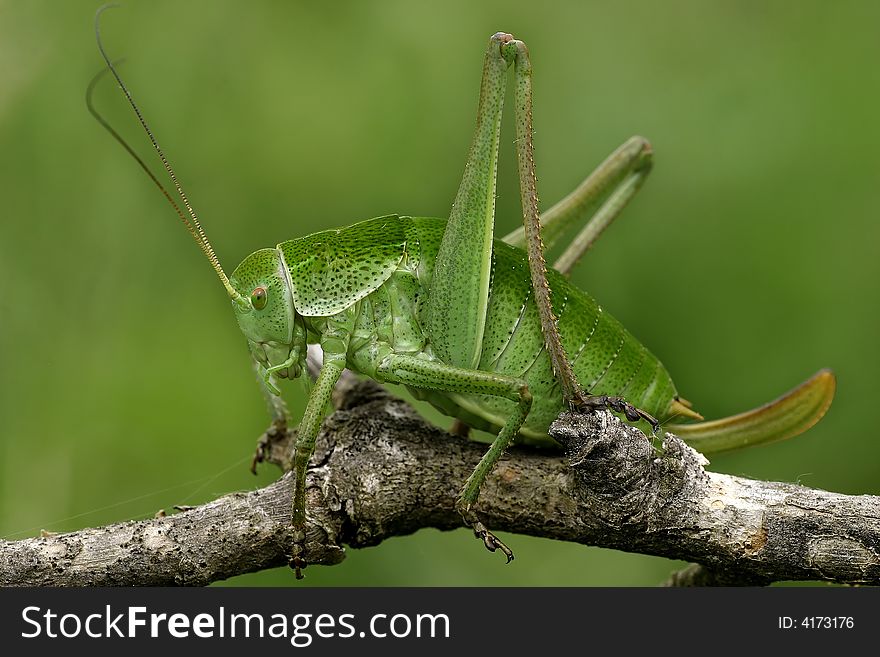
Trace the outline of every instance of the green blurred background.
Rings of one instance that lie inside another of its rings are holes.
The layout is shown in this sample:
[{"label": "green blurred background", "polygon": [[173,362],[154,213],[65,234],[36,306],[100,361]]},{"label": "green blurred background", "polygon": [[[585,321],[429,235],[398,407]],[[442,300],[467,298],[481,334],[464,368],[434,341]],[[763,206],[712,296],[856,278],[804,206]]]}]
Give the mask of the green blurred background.
[{"label": "green blurred background", "polygon": [[[106,15],[102,28],[111,56],[128,58],[122,72],[173,163],[227,271],[251,251],[306,233],[391,212],[445,216],[456,191],[472,131],[484,44],[493,31],[509,30],[529,43],[535,67],[537,168],[545,208],[569,191],[616,146],[636,132],[651,138],[657,154],[654,173],[632,206],[579,268],[576,278],[664,361],[682,391],[708,418],[731,414],[771,399],[826,365],[839,375],[838,395],[825,421],[795,440],[713,460],[718,471],[851,493],[880,493],[880,446],[876,426],[880,178],[880,67],[880,4],[872,2],[404,2],[187,2],[133,0]],[[246,468],[256,439],[266,424],[265,410],[226,296],[206,263],[152,184],[87,114],[82,96],[100,64],[91,25],[97,2],[5,2],[0,8],[0,536],[12,538],[150,516],[160,509],[265,485],[278,473],[266,466],[255,479]],[[350,554],[343,566],[309,569],[306,585],[654,585],[680,564],[666,560],[519,536],[507,537],[519,557],[512,565],[486,554],[465,529],[444,533],[428,530]],[[514,228],[520,215],[511,128],[506,126],[498,190],[498,234]],[[119,93],[106,81],[97,92],[97,103],[150,162],[154,159]],[[231,579],[234,584],[293,585],[284,569]],[[302,388],[294,383],[285,392],[296,414],[303,410]]]}]

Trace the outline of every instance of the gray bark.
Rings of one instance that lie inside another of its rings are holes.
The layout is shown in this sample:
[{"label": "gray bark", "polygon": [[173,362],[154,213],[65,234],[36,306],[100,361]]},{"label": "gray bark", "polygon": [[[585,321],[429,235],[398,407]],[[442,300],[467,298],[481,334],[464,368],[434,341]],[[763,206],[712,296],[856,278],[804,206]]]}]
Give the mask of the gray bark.
[{"label": "gray bark", "polygon": [[[482,491],[477,511],[489,528],[692,561],[699,565],[673,575],[670,585],[762,584],[782,580],[818,580],[880,585],[880,497],[837,494],[785,483],[757,481],[705,471],[703,457],[672,435],[666,435],[662,453],[653,448],[642,433],[604,412],[584,415],[564,414],[550,432],[565,448],[565,454],[514,447],[498,465]],[[408,406],[372,382],[347,380],[337,392],[337,412],[325,422],[308,477],[309,515],[306,558],[310,564],[339,564],[344,558],[343,546],[364,547],[426,527],[449,529],[462,526],[453,504],[457,493],[486,447],[449,434],[428,425]],[[274,483],[254,492],[229,494],[210,503],[169,516],[16,541],[0,541],[0,585],[202,585],[232,576],[285,564],[290,544],[290,479],[287,473]],[[265,440],[265,459],[284,467],[292,432],[278,432]]]}]

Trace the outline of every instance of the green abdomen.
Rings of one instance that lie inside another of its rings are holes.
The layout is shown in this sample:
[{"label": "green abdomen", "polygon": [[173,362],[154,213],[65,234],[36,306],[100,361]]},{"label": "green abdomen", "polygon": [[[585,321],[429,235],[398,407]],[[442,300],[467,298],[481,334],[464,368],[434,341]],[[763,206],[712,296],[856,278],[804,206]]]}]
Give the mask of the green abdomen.
[{"label": "green abdomen", "polygon": [[[552,269],[548,274],[553,297],[554,309],[564,347],[582,387],[591,394],[621,396],[634,405],[661,420],[666,419],[670,405],[677,394],[674,385],[662,364],[613,317],[602,309],[591,296],[577,288]],[[479,369],[524,379],[529,386],[535,402],[520,434],[530,438],[546,438],[548,426],[562,410],[561,390],[553,375],[543,341],[537,309],[533,301],[526,253],[496,239],[486,330],[483,340]],[[487,396],[455,395],[437,398],[439,392],[421,395],[444,411],[480,428],[495,430],[502,424],[512,408],[512,402]],[[427,236],[420,240],[420,269],[429,271],[438,246],[427,234],[435,235],[443,219],[415,219],[416,231]]]}]

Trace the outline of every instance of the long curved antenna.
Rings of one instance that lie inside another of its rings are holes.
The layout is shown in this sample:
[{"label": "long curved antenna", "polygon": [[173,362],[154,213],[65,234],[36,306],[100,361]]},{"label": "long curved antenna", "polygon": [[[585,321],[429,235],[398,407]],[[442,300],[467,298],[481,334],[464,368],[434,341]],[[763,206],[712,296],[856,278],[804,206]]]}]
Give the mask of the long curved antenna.
[{"label": "long curved antenna", "polygon": [[95,16],[95,34],[99,51],[106,64],[107,68],[116,80],[158,155],[188,214],[184,213],[139,156],[135,153],[114,129],[95,110],[91,101],[92,91],[101,74],[94,77],[87,90],[87,105],[91,113],[106,130],[129,152],[157,186],[176,211],[186,228],[208,259],[227,291],[230,297],[243,307],[249,306],[248,301],[232,287],[201,225],[170,164],[113,63],[105,51],[101,38],[99,25],[101,16],[105,10],[120,6],[116,4],[106,4],[98,9]]},{"label": "long curved antenna", "polygon": [[[188,225],[188,220],[170,194],[142,159],[98,111],[95,107],[93,101],[94,89],[98,83],[110,70],[105,68],[98,72],[92,79],[88,85],[85,98],[87,108],[96,121],[118,142],[139,165],[169,202],[184,224]],[[123,59],[114,61],[114,66],[118,67],[123,63]]]}]

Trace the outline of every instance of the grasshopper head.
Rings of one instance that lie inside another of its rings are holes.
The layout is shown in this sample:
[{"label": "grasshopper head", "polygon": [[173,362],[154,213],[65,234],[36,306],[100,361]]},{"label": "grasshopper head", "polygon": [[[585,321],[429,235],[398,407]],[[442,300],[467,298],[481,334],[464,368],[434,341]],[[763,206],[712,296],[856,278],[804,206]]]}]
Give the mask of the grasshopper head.
[{"label": "grasshopper head", "polygon": [[300,374],[305,363],[306,343],[306,330],[302,317],[295,314],[286,268],[277,249],[267,249],[255,252],[243,261],[235,271],[231,279],[227,277],[200,223],[172,168],[111,60],[107,55],[101,41],[97,20],[103,11],[116,5],[105,5],[96,14],[96,31],[99,49],[108,69],[112,73],[167,171],[182,204],[178,204],[146,164],[94,108],[92,102],[92,91],[100,76],[96,76],[87,89],[86,102],[88,109],[98,121],[129,153],[163,194],[212,266],[232,301],[240,327],[246,336],[252,353],[259,363],[268,387],[278,393],[271,381],[271,375],[294,378]]},{"label": "grasshopper head", "polygon": [[237,267],[230,278],[230,284],[240,296],[233,298],[233,305],[239,325],[246,337],[252,354],[261,366],[261,373],[268,378],[269,372],[283,378],[296,378],[302,373],[306,352],[305,330],[302,320],[295,312],[285,266],[277,249],[262,249],[251,254]]}]

